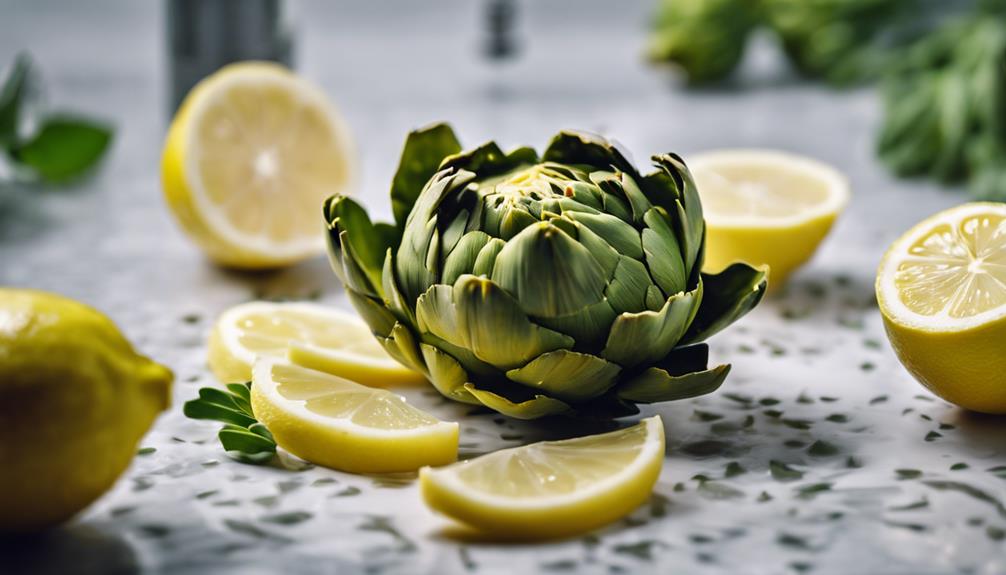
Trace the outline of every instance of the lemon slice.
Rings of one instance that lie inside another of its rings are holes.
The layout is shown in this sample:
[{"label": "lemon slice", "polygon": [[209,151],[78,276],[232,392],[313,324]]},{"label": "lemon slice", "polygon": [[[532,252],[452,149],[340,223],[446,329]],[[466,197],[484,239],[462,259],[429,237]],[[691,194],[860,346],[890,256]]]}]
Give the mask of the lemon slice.
[{"label": "lemon slice", "polygon": [[781,286],[791,273],[810,259],[849,200],[849,188],[846,178],[834,169],[818,161],[782,152],[763,150],[722,150],[695,155],[687,160],[700,194],[707,228],[707,239],[704,270],[716,273],[737,260],[757,266],[768,265],[770,269],[770,285]]},{"label": "lemon slice", "polygon": [[1006,413],[1006,354],[1003,350],[1006,339],[1006,204],[981,202],[962,205],[939,213],[918,224],[896,241],[885,254],[878,271],[876,289],[877,298],[893,348],[910,373],[936,394],[953,403],[972,410],[993,413]]},{"label": "lemon slice", "polygon": [[547,538],[569,536],[605,525],[629,513],[647,500],[660,473],[664,457],[664,439],[663,426],[659,416],[653,416],[632,427],[608,433],[560,441],[544,442],[503,450],[439,469],[423,468],[420,473],[422,495],[430,507],[450,517],[487,533],[505,537],[528,538]]},{"label": "lemon slice", "polygon": [[331,194],[347,192],[352,176],[352,145],[342,119],[320,90],[281,66],[262,62],[245,62],[227,66],[200,82],[187,96],[169,129],[162,158],[162,182],[166,199],[184,230],[218,263],[232,267],[260,268],[286,265],[324,251],[320,206]]},{"label": "lemon slice", "polygon": [[458,423],[442,421],[410,405],[400,396],[383,389],[370,388],[348,380],[276,359],[261,359],[254,365],[251,403],[254,416],[270,430],[279,446],[308,461],[334,469],[357,473],[380,473],[413,471],[427,465],[443,465],[456,461],[458,441]]},{"label": "lemon slice", "polygon": [[333,308],[311,303],[287,303],[251,302],[230,308],[219,318],[210,337],[209,350],[209,366],[221,382],[242,382],[251,379],[252,366],[258,357],[290,358],[293,362],[372,386],[411,384],[425,382],[423,376],[401,365],[388,355],[375,339],[366,324],[356,316]]}]

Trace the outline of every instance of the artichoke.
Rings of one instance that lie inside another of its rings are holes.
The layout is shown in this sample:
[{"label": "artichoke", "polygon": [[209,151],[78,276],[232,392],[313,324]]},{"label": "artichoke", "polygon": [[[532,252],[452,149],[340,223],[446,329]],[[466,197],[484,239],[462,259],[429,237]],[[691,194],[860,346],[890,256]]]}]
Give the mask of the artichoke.
[{"label": "artichoke", "polygon": [[693,397],[719,388],[730,366],[707,367],[708,347],[700,342],[746,313],[762,299],[766,284],[765,273],[738,263],[718,275],[703,274],[704,221],[697,191],[685,163],[673,153],[653,157],[657,170],[643,177],[615,145],[597,136],[565,131],[555,136],[541,156],[527,146],[505,153],[493,142],[464,153],[451,128],[441,123],[409,134],[391,191],[395,224],[373,223],[359,204],[339,194],[324,202],[331,262],[352,303],[391,356],[425,375],[443,396],[526,420],[563,412],[611,418],[638,412],[637,404]]}]

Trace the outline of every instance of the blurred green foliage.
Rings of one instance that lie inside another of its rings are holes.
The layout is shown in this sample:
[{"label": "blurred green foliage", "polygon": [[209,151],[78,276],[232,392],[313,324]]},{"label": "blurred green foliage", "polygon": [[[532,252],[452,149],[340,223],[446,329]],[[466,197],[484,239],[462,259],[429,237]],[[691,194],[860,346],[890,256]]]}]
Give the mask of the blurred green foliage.
[{"label": "blurred green foliage", "polygon": [[980,0],[968,3],[927,0],[660,0],[649,45],[650,59],[679,66],[691,85],[713,83],[727,78],[741,61],[748,38],[755,30],[770,29],[797,72],[838,87],[876,80],[883,84],[884,118],[877,143],[879,157],[900,176],[928,176],[944,182],[967,182],[976,196],[1006,201],[1006,0]]},{"label": "blurred green foliage", "polygon": [[107,124],[79,115],[62,112],[49,114],[41,113],[39,80],[29,57],[21,53],[13,62],[0,90],[0,154],[5,155],[14,179],[52,183],[70,182],[84,175],[101,159],[111,141],[113,131]]}]

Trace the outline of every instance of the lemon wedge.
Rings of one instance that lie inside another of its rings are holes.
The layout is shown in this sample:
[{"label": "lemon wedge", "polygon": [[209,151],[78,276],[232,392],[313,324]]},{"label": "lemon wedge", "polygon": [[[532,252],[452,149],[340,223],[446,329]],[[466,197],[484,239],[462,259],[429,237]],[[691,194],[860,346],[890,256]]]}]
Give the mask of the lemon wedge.
[{"label": "lemon wedge", "polygon": [[292,362],[372,386],[382,386],[425,383],[423,376],[403,366],[389,356],[372,335],[366,324],[355,315],[317,304],[295,302],[289,303],[251,302],[230,308],[220,316],[210,337],[209,350],[209,366],[218,379],[226,383],[247,381],[251,379],[252,366],[258,357],[290,358]]},{"label": "lemon wedge", "polygon": [[430,507],[456,520],[489,534],[510,538],[550,538],[570,536],[600,527],[628,514],[648,499],[661,470],[664,457],[664,434],[661,419],[655,416],[643,420],[635,426],[613,432],[553,442],[544,442],[503,450],[439,469],[423,468],[420,473],[421,493]]},{"label": "lemon wedge", "polygon": [[444,465],[457,460],[458,424],[439,420],[407,403],[404,398],[387,390],[368,387],[325,373],[294,365],[279,359],[261,359],[254,366],[251,393],[252,410],[256,418],[269,429],[279,446],[308,461],[334,469],[356,473],[377,473],[413,471],[427,465]]},{"label": "lemon wedge", "polygon": [[877,273],[876,294],[888,336],[898,357],[912,375],[933,392],[954,404],[976,411],[1001,414],[1006,413],[1006,272],[1006,204],[977,202],[963,205],[939,213],[919,223],[895,242],[885,254]]},{"label": "lemon wedge", "polygon": [[324,199],[335,193],[347,193],[352,178],[353,154],[349,134],[338,113],[319,89],[276,63],[246,62],[229,65],[200,82],[187,96],[172,123],[165,142],[162,160],[162,186],[168,203],[182,227],[212,259],[225,266],[246,268],[265,268],[283,266],[320,253],[324,248],[320,208]]},{"label": "lemon wedge", "polygon": [[767,150],[723,150],[698,154],[687,160],[697,186],[706,220],[707,238],[704,271],[718,272],[737,260],[756,266],[768,265],[770,269],[770,286],[780,287],[793,271],[810,259],[849,200],[850,193],[846,178],[833,168],[811,159],[787,153]]}]

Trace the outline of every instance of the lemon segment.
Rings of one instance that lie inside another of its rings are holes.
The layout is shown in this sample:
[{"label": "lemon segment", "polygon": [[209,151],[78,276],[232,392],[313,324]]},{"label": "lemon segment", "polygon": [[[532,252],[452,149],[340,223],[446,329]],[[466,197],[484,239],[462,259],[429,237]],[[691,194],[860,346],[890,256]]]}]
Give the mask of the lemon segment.
[{"label": "lemon segment", "polygon": [[348,190],[353,174],[352,145],[342,119],[320,90],[280,65],[262,62],[245,62],[229,65],[200,82],[185,99],[169,129],[162,157],[162,183],[166,200],[183,228],[212,259],[225,266],[248,268],[265,268],[286,265],[324,251],[323,229],[318,211],[325,197]]},{"label": "lemon segment", "polygon": [[279,446],[308,461],[334,469],[357,473],[377,473],[413,471],[427,465],[444,465],[456,461],[458,442],[458,423],[442,421],[410,405],[400,396],[383,389],[367,387],[333,375],[294,365],[279,359],[261,359],[254,366],[251,399],[254,416],[270,430]]},{"label": "lemon segment", "polygon": [[847,203],[850,195],[847,180],[834,169],[817,161],[787,153],[765,150],[722,150],[695,155],[687,161],[699,191],[706,221],[707,237],[704,271],[715,273],[738,261],[770,268],[770,285],[778,287],[784,283],[790,274],[810,259]]},{"label": "lemon segment", "polygon": [[1006,336],[1006,204],[977,202],[956,207],[934,215],[914,227],[895,242],[886,253],[877,272],[876,293],[888,336],[898,357],[912,375],[934,393],[955,404],[972,410],[991,413],[1006,413],[1006,354],[1002,351]]},{"label": "lemon segment", "polygon": [[432,509],[486,533],[507,538],[553,538],[570,536],[600,527],[625,516],[647,500],[660,473],[664,457],[664,439],[663,426],[659,416],[653,416],[632,427],[608,433],[560,441],[544,442],[503,450],[439,469],[424,468],[419,472],[422,497]]},{"label": "lemon segment", "polygon": [[423,376],[401,365],[387,354],[371,333],[369,327],[354,315],[330,307],[309,303],[250,302],[230,308],[220,316],[210,337],[209,350],[209,366],[221,382],[243,382],[251,379],[252,366],[258,357],[290,358],[293,362],[372,386],[384,386],[425,382]]}]

